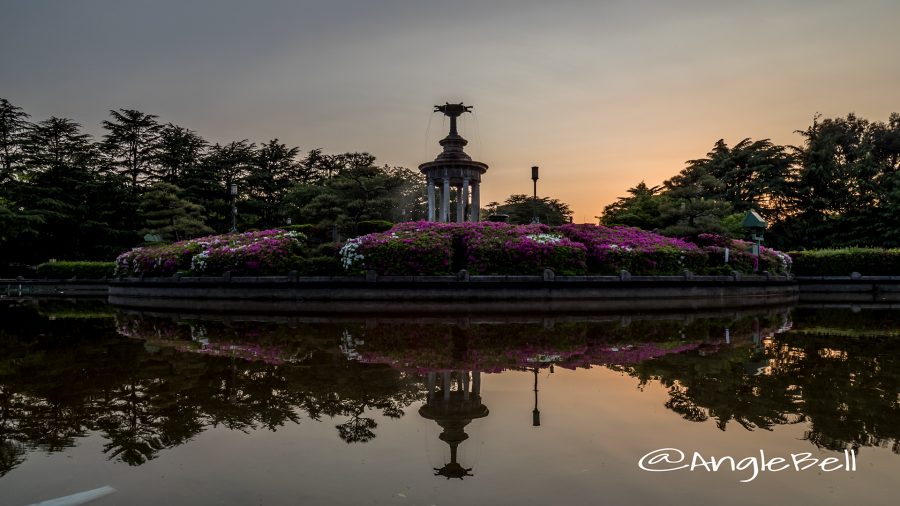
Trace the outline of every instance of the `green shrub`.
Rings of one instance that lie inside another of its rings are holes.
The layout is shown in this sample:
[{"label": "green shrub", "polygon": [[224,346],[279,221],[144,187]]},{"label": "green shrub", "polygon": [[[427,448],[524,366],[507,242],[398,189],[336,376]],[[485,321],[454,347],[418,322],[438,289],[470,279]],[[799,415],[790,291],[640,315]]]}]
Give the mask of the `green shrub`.
[{"label": "green shrub", "polygon": [[384,232],[391,229],[394,224],[389,221],[381,220],[369,220],[358,222],[356,227],[357,235],[359,236],[374,233]]},{"label": "green shrub", "polygon": [[296,269],[299,276],[333,276],[344,275],[345,273],[340,260],[337,256],[316,256],[318,257],[305,258],[298,260]]},{"label": "green shrub", "polygon": [[42,278],[59,279],[69,279],[73,278],[84,279],[101,279],[113,276],[116,266],[115,262],[83,261],[57,261],[53,262],[43,263],[37,266],[36,271],[37,276]]},{"label": "green shrub", "polygon": [[290,225],[279,227],[281,230],[299,232],[303,234],[311,245],[317,245],[331,242],[333,238],[332,226],[313,224],[299,224],[297,225]]},{"label": "green shrub", "polygon": [[793,259],[793,272],[799,276],[846,276],[854,272],[858,272],[863,275],[900,275],[900,249],[856,248],[830,249],[790,252]]},{"label": "green shrub", "polygon": [[342,243],[328,242],[311,249],[311,250],[308,256],[313,257],[330,257],[339,258],[341,249],[343,245]]}]

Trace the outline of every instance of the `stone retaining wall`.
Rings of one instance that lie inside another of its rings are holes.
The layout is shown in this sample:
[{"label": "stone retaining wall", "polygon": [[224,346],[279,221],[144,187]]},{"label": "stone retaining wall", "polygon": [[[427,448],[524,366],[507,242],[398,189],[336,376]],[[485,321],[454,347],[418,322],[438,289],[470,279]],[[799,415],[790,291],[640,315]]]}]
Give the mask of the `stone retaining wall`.
[{"label": "stone retaining wall", "polygon": [[470,276],[463,272],[456,276],[398,276],[288,277],[152,278],[111,280],[109,291],[110,303],[123,306],[166,309],[183,308],[229,311],[237,310],[262,311],[350,312],[397,311],[439,312],[454,308],[467,309],[530,311],[581,311],[662,310],[758,306],[796,302],[798,294],[797,283],[785,277],[763,276],[590,276],[554,276],[550,273],[543,276]]},{"label": "stone retaining wall", "polygon": [[862,276],[855,273],[850,276],[836,277],[832,276],[802,277],[796,278],[800,289],[800,301],[806,303],[823,303],[832,302],[855,303],[881,303],[900,302],[900,276]]}]

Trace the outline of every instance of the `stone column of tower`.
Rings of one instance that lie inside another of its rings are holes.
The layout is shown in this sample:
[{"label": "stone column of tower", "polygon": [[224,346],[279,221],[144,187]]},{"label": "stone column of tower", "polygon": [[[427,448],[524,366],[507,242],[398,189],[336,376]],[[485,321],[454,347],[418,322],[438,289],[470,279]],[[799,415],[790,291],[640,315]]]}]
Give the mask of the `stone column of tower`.
[{"label": "stone column of tower", "polygon": [[471,222],[478,222],[480,219],[480,180],[476,180],[473,185],[472,190],[472,205]]},{"label": "stone column of tower", "polygon": [[429,175],[427,178],[427,194],[428,210],[427,221],[435,221],[435,189],[434,187],[435,183]]},{"label": "stone column of tower", "polygon": [[458,210],[457,222],[461,223],[467,221],[466,213],[469,208],[469,178],[464,178],[462,182],[461,194],[459,200],[460,204]]},{"label": "stone column of tower", "polygon": [[449,212],[450,190],[450,182],[449,178],[445,175],[443,179],[443,186],[441,206],[441,222],[449,222]]},{"label": "stone column of tower", "polygon": [[[471,112],[471,106],[466,106],[462,103],[456,104],[446,103],[442,106],[436,104],[434,112],[440,112],[450,118],[450,133],[438,143],[444,148],[434,161],[421,164],[418,169],[428,178],[428,220],[447,222],[450,218],[449,200],[451,187],[456,188],[458,199],[456,217],[456,222],[479,221],[479,212],[480,208],[479,195],[481,177],[488,169],[487,164],[473,160],[463,151],[468,142],[460,136],[457,130],[457,118],[465,112]],[[441,185],[441,206],[439,214],[437,212],[434,191],[435,185]],[[471,204],[468,203],[471,186]]]}]

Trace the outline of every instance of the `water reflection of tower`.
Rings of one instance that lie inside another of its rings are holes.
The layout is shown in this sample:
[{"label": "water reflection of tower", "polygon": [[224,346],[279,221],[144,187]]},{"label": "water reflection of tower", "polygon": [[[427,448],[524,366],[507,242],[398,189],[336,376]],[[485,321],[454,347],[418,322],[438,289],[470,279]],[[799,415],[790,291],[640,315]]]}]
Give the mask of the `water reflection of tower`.
[{"label": "water reflection of tower", "polygon": [[[469,438],[464,429],[473,419],[486,417],[489,413],[488,408],[482,404],[480,393],[481,372],[477,371],[446,371],[441,373],[427,372],[427,395],[426,402],[419,410],[419,414],[424,418],[435,421],[443,430],[439,438],[450,446],[450,462],[439,468],[434,468],[435,476],[462,479],[467,476],[472,476],[470,468],[465,468],[457,462],[457,451],[459,444]],[[439,373],[441,382],[438,384]]]}]

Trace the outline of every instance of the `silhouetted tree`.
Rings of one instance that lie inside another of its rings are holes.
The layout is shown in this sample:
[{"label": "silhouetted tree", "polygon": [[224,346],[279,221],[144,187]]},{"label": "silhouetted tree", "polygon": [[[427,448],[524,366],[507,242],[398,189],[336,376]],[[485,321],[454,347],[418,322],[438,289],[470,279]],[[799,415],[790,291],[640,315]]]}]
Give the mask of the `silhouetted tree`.
[{"label": "silhouetted tree", "polygon": [[538,197],[536,201],[533,197],[522,194],[514,194],[509,197],[500,205],[490,212],[497,214],[505,214],[509,216],[509,223],[524,224],[531,223],[535,217],[543,224],[552,225],[559,225],[571,222],[572,212],[569,206],[557,199],[546,197]]},{"label": "silhouetted tree", "polygon": [[191,130],[169,123],[159,129],[158,148],[155,154],[155,162],[159,168],[159,178],[163,181],[177,186],[181,183],[181,179],[186,171],[197,166],[201,160],[207,144],[201,137]]},{"label": "silhouetted tree", "polygon": [[21,170],[22,142],[29,126],[27,119],[29,116],[19,107],[12,105],[6,98],[0,98],[0,185],[13,178],[17,170]]},{"label": "silhouetted tree", "polygon": [[137,191],[138,186],[143,184],[157,173],[155,165],[157,159],[161,126],[157,122],[157,116],[130,109],[109,110],[113,121],[106,120],[101,123],[107,132],[104,136],[103,149],[107,153],[112,168],[127,175],[130,186],[133,192]]}]

